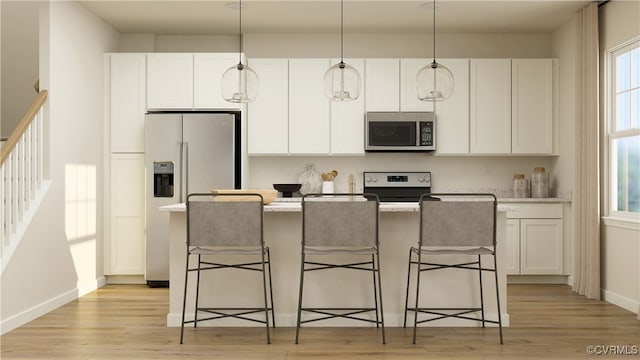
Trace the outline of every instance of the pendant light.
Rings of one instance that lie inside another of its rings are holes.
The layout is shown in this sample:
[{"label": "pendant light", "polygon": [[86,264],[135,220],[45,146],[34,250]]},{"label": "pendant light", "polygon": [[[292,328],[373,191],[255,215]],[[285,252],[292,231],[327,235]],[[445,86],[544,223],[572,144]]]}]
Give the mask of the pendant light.
[{"label": "pendant light", "polygon": [[433,61],[419,70],[416,77],[416,87],[418,99],[422,101],[442,101],[447,99],[452,95],[454,88],[454,78],[452,73],[448,68],[441,64],[437,63],[436,58],[436,25],[435,21],[436,17],[436,7],[435,0],[433,0]]},{"label": "pendant light", "polygon": [[352,66],[345,63],[343,55],[344,50],[343,39],[344,26],[343,5],[343,0],[341,0],[341,58],[340,62],[334,65],[328,69],[324,76],[324,87],[325,95],[332,101],[352,101],[359,98],[361,90],[361,77],[357,70]]},{"label": "pendant light", "polygon": [[257,74],[249,66],[242,63],[243,42],[242,25],[242,0],[239,0],[239,60],[238,64],[233,66],[226,70],[221,79],[221,89],[223,97],[227,102],[236,103],[248,103],[254,101],[258,95],[258,88],[259,82]]}]

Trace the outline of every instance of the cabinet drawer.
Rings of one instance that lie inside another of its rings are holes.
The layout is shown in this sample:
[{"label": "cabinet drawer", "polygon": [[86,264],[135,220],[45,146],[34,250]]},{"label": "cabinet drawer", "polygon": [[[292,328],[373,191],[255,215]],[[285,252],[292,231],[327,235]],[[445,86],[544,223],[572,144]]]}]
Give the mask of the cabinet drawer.
[{"label": "cabinet drawer", "polygon": [[517,203],[513,203],[513,205],[518,208],[518,210],[512,211],[507,212],[507,218],[524,218],[533,219],[537,218],[550,219],[562,219],[563,210],[562,205],[557,203],[551,204],[537,204]]}]

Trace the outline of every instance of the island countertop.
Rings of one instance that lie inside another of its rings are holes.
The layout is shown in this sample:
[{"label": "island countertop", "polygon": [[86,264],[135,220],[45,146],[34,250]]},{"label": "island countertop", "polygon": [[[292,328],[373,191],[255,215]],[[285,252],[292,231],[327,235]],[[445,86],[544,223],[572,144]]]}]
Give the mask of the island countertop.
[{"label": "island countertop", "polygon": [[[279,201],[277,200],[264,206],[264,213],[281,212],[301,212],[301,201]],[[380,212],[419,212],[419,204],[416,202],[382,202],[380,205]],[[170,205],[159,207],[160,211],[171,212],[186,212],[186,206],[183,202],[178,204]],[[502,212],[516,211],[519,208],[514,204],[498,204],[497,211]]]}]

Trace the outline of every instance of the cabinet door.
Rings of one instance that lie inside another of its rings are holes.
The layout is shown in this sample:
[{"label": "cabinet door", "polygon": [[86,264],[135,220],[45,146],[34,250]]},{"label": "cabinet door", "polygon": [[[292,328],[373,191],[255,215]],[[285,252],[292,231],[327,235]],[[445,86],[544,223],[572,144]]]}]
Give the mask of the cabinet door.
[{"label": "cabinet door", "polygon": [[147,55],[147,109],[191,109],[193,106],[193,54],[187,53],[155,53]]},{"label": "cabinet door", "polygon": [[506,224],[507,230],[506,243],[505,271],[507,275],[520,274],[520,220],[516,219],[507,219]]},{"label": "cabinet door", "polygon": [[480,154],[506,154],[511,153],[511,59],[471,59],[470,82],[470,147],[471,153]]},{"label": "cabinet door", "polygon": [[436,123],[436,154],[469,154],[469,59],[440,59],[438,62],[450,69],[453,73],[455,86],[454,91],[451,97],[444,101],[437,102],[435,107]]},{"label": "cabinet door", "polygon": [[416,87],[417,83],[416,80],[417,72],[425,66],[431,63],[432,60],[426,59],[400,59],[400,111],[434,111],[433,102],[429,101],[422,101],[418,99]]},{"label": "cabinet door", "polygon": [[109,267],[107,273],[113,275],[144,275],[145,254],[144,247],[145,212],[144,201],[144,154],[111,154],[111,190],[110,214]]},{"label": "cabinet door", "polygon": [[247,130],[248,136],[248,154],[288,154],[289,148],[289,123],[288,106],[289,102],[288,83],[288,59],[250,59],[249,64],[260,76],[260,93],[256,100],[248,104],[248,126]]},{"label": "cabinet door", "polygon": [[144,152],[144,125],[145,103],[145,54],[122,53],[109,55],[110,65],[110,106],[111,152]]},{"label": "cabinet door", "polygon": [[553,66],[552,59],[512,59],[512,152],[520,154],[551,154],[553,142],[552,134],[553,128]]},{"label": "cabinet door", "polygon": [[329,59],[290,59],[289,65],[289,152],[293,154],[329,154],[330,150],[330,100],[325,96],[323,78],[330,65]]},{"label": "cabinet door", "polygon": [[563,266],[562,219],[520,219],[521,262],[521,274],[563,274]]},{"label": "cabinet door", "polygon": [[366,111],[400,111],[400,93],[399,89],[400,83],[400,71],[399,67],[400,63],[399,59],[366,59],[365,80],[365,103]]},{"label": "cabinet door", "polygon": [[[331,153],[335,155],[364,155],[364,132],[365,96],[362,91],[360,96],[356,101],[340,102],[331,101]],[[364,59],[346,59],[345,62],[354,67],[360,73],[361,77],[364,75]],[[331,61],[332,66],[341,60],[335,59]]]},{"label": "cabinet door", "polygon": [[194,84],[194,107],[197,109],[210,109],[231,108],[235,109],[239,108],[238,104],[229,103],[223,98],[221,90],[221,80],[224,72],[232,66],[238,64],[239,58],[237,53],[205,53],[201,54],[194,54],[193,62],[194,72],[193,80]]}]

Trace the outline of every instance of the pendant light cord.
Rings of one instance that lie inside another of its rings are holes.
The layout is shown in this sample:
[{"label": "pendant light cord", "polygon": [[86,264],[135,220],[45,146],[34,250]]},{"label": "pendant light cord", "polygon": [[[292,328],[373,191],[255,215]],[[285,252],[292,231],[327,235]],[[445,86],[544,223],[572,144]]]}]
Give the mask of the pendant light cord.
[{"label": "pendant light cord", "polygon": [[436,33],[435,35],[436,27],[436,14],[435,16],[436,8],[436,4],[435,0],[433,0],[433,63],[436,63]]},{"label": "pendant light cord", "polygon": [[341,63],[344,63],[344,58],[343,54],[344,50],[344,41],[343,37],[344,29],[343,31],[344,23],[344,16],[343,11],[344,13],[343,6],[343,0],[341,0]]},{"label": "pendant light cord", "polygon": [[242,60],[243,43],[242,28],[242,0],[239,0],[239,43],[240,47],[239,56],[239,65],[243,64],[242,63],[241,58]]}]

